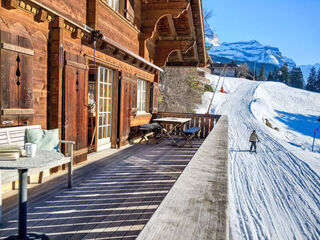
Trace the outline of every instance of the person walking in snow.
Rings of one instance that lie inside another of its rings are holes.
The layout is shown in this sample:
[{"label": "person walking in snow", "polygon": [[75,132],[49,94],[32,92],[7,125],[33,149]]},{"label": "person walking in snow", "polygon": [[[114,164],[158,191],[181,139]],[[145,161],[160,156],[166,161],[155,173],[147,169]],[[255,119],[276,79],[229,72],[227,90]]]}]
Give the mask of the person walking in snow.
[{"label": "person walking in snow", "polygon": [[250,152],[251,154],[253,147],[254,149],[255,154],[256,152],[256,142],[260,140],[259,139],[257,135],[255,130],[254,129],[250,136],[249,141],[251,144],[250,148]]}]

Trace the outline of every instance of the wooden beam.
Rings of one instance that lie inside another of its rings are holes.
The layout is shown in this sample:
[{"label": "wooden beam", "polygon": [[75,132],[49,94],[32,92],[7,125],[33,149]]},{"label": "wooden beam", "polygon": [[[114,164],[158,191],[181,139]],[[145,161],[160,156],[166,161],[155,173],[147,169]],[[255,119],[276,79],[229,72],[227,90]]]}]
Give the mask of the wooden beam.
[{"label": "wooden beam", "polygon": [[82,64],[69,60],[65,60],[65,64],[69,66],[85,70],[89,70],[89,67],[86,65]]},{"label": "wooden beam", "polygon": [[175,40],[177,36],[176,30],[175,27],[173,20],[172,15],[167,15],[167,19],[169,24],[170,29],[172,38]]},{"label": "wooden beam", "polygon": [[98,0],[87,0],[87,15],[86,19],[87,23],[86,24],[90,27],[94,29],[96,29],[97,25],[97,14],[98,4]]},{"label": "wooden beam", "polygon": [[1,111],[1,115],[33,115],[35,113],[33,109],[2,109]]},{"label": "wooden beam", "polygon": [[178,58],[180,62],[183,62],[183,58],[181,50],[178,50],[177,52]]},{"label": "wooden beam", "polygon": [[170,15],[175,18],[179,17],[187,8],[190,4],[186,1],[180,1],[178,2],[156,3],[147,3],[142,5],[141,15],[142,17],[141,22],[141,26],[142,32],[144,35],[144,39],[149,39],[152,35],[156,25],[159,20],[160,19],[165,16]]},{"label": "wooden beam", "polygon": [[195,41],[180,41],[176,40],[174,41],[158,41],[157,44],[155,57],[154,64],[158,65],[159,66],[165,66],[169,56],[173,51],[178,50],[183,51],[181,52],[186,52],[193,46]]},{"label": "wooden beam", "polygon": [[0,49],[4,49],[5,50],[17,52],[23,54],[34,56],[34,50],[26,48],[21,47],[16,45],[5,43],[1,43],[0,45]]},{"label": "wooden beam", "polygon": [[59,133],[61,138],[62,118],[62,86],[63,74],[62,70],[63,62],[61,52],[62,54],[61,48],[63,41],[64,23],[64,19],[55,15],[54,21],[51,24],[51,42],[50,47],[48,50],[51,56],[48,69],[48,107],[47,111],[48,117],[48,129],[58,128],[60,129]]}]

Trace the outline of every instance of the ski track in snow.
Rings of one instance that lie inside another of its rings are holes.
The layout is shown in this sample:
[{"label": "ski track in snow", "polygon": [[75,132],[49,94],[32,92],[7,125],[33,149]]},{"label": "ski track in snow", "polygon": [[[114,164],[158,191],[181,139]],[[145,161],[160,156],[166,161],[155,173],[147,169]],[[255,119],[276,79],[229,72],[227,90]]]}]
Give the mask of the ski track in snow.
[{"label": "ski track in snow", "polygon": [[[230,239],[274,239],[278,240],[293,239],[320,239],[320,176],[311,167],[287,148],[286,143],[275,139],[256,118],[251,111],[250,105],[255,98],[255,93],[262,83],[249,81],[245,81],[237,87],[234,92],[230,93],[222,104],[216,106],[215,113],[220,114],[225,114],[229,116],[229,207]],[[249,152],[249,135],[254,128],[257,132],[260,140],[257,144],[257,154]]]}]

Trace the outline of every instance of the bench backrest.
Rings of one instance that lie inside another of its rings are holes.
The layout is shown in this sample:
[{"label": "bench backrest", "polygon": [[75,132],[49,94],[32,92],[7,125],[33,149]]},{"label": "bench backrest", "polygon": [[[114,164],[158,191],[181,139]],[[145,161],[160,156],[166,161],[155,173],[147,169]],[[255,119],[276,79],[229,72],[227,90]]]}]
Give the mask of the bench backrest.
[{"label": "bench backrest", "polygon": [[25,140],[25,129],[41,129],[41,125],[33,125],[29,126],[24,126],[14,127],[0,128],[0,145],[4,145],[9,144],[19,145],[20,147],[24,146]]}]

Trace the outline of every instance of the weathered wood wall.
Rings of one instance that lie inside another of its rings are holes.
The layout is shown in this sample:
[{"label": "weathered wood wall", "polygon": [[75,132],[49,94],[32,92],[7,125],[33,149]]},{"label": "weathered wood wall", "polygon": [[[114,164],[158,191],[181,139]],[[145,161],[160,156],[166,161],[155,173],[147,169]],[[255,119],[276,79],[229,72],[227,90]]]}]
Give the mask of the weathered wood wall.
[{"label": "weathered wood wall", "polygon": [[[1,108],[24,108],[33,109],[34,113],[30,115],[13,115],[1,116],[0,126],[6,126],[3,122],[11,123],[12,120],[14,125],[35,124],[40,124],[44,130],[47,126],[47,53],[48,31],[48,23],[42,23],[34,24],[34,20],[30,15],[20,11],[9,11],[0,7],[0,25],[1,37],[0,42],[22,47],[19,52],[20,62],[19,67],[21,75],[20,80],[21,85],[18,87],[16,83],[17,79],[16,73],[17,67],[17,60],[18,52],[5,50],[3,48],[0,50],[1,62],[0,72],[1,76]],[[33,56],[23,53],[29,50],[33,50]]]},{"label": "weathered wood wall", "polygon": [[[118,13],[108,6],[104,0],[73,0],[67,1],[59,0],[55,1],[47,0],[27,1],[2,0],[0,11],[0,19],[1,41],[33,51],[33,55],[20,54],[21,84],[18,88],[15,83],[16,61],[17,53],[2,49],[0,53],[1,63],[1,82],[0,99],[2,108],[30,108],[29,115],[19,115],[1,116],[1,121],[13,119],[14,125],[31,124],[41,124],[43,128],[60,128],[62,138],[76,141],[75,154],[86,157],[88,120],[87,116],[88,68],[94,54],[93,45],[83,37],[84,30],[80,27],[86,25],[101,31],[103,35],[118,43],[122,52],[124,48],[153,62],[157,56],[164,55],[157,50],[160,39],[156,36],[148,42],[148,48],[145,40],[150,38],[159,18],[167,14],[178,17],[181,12],[185,10],[186,4],[183,0],[174,3],[163,1],[158,1],[154,4],[139,0],[128,0],[120,1],[120,9]],[[130,131],[130,127],[149,122],[151,117],[151,113],[157,112],[158,98],[158,76],[152,68],[136,58],[128,61],[128,51],[118,58],[111,53],[105,54],[103,47],[96,50],[97,63],[114,70],[117,75],[121,76],[120,89],[113,89],[120,92],[120,99],[114,99],[113,108],[120,110],[117,122],[113,127],[119,127],[119,139],[114,138],[117,131],[112,130],[112,141],[120,141],[120,145],[126,144]],[[145,79],[152,88],[149,94],[151,99],[149,105],[150,112],[142,115],[137,115],[137,78]],[[172,43],[179,48],[183,48],[178,41]],[[161,27],[157,33],[169,31]],[[172,44],[167,41],[166,46]]]}]

